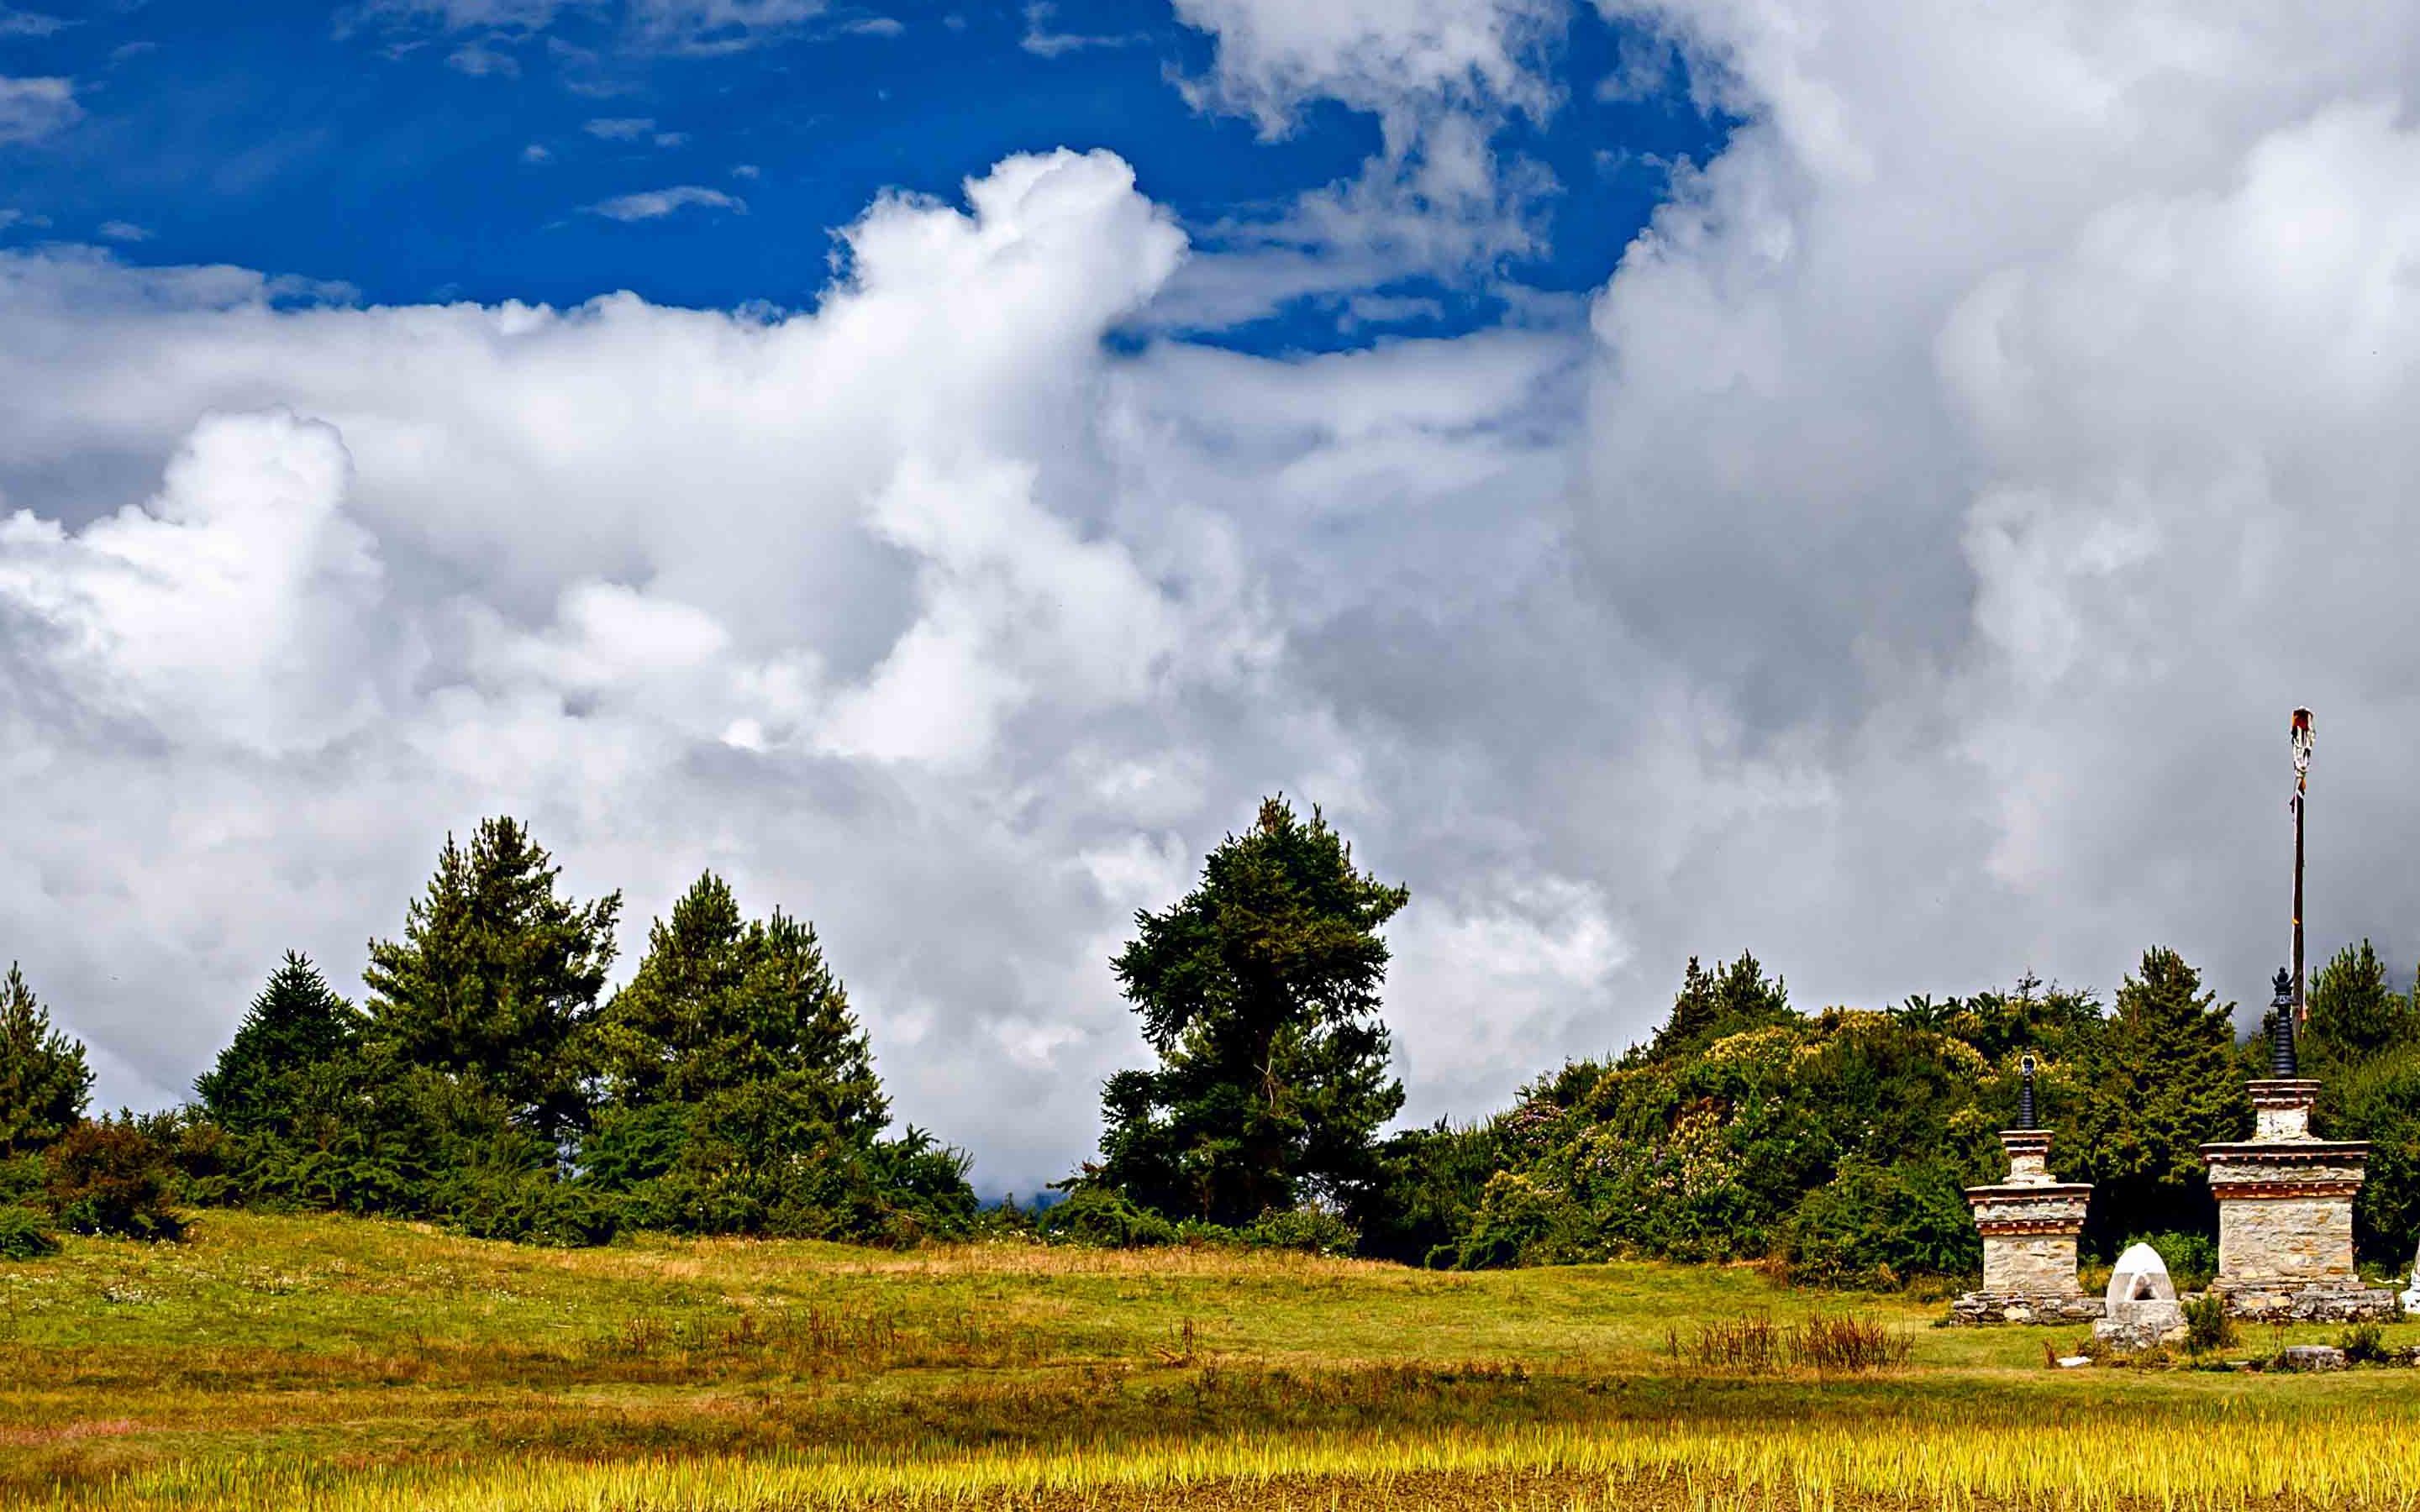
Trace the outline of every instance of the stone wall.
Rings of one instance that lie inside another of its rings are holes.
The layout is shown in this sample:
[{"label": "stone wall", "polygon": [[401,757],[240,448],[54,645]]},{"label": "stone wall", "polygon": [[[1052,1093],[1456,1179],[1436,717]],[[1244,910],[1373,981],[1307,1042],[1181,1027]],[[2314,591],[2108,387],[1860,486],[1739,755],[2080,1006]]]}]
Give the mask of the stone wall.
[{"label": "stone wall", "polygon": [[2000,1293],[1985,1290],[1962,1295],[1953,1301],[1947,1322],[1952,1325],[2024,1324],[2060,1324],[2093,1320],[2104,1316],[2104,1299],[2081,1295],[2055,1296]]},{"label": "stone wall", "polygon": [[1982,1294],[2021,1294],[2045,1298],[2065,1298],[2078,1295],[2076,1240],[2074,1233],[2005,1237],[1986,1234],[1983,1243]]},{"label": "stone wall", "polygon": [[2351,1196],[2327,1196],[2226,1201],[2222,1205],[2219,1270],[2231,1289],[2276,1285],[2354,1284]]}]

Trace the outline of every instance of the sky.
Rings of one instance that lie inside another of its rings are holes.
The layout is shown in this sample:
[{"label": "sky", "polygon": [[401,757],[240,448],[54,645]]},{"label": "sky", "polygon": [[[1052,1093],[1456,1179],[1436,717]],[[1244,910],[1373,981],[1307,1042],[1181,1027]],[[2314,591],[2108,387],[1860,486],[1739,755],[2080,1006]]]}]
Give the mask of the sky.
[{"label": "sky", "polygon": [[1564,1057],[1621,1050],[1660,1021],[1686,960],[1754,950],[1808,1009],[2052,980],[2110,992],[2149,945],[2178,948],[2249,1015],[2288,947],[2288,711],[2316,709],[2309,917],[2315,955],[2366,935],[2394,962],[2417,959],[2420,560],[2420,5],[2120,0],[1134,0],[977,6],[794,0],[401,0],[235,7],[0,2],[0,948],[91,1052],[105,1105],[181,1098],[285,949],[304,949],[349,991],[453,833],[498,812],[527,820],[580,896],[624,891],[623,976],[657,917],[703,869],[815,923],[869,1034],[898,1116],[973,1152],[979,1190],[1032,1192],[1094,1151],[1100,1079],[1146,1054],[1107,964],[1140,909],[1166,906],[1269,792],[1321,808],[1374,873],[1409,886],[1386,998],[1411,1121],[1484,1117]]}]

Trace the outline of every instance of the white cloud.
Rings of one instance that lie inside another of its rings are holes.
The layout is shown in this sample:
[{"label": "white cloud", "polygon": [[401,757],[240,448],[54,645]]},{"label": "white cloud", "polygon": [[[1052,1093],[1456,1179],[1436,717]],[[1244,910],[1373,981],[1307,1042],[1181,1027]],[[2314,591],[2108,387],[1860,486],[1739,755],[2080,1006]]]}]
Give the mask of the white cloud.
[{"label": "white cloud", "polygon": [[461,45],[449,54],[446,60],[448,67],[472,77],[519,78],[521,71],[519,60],[511,54],[475,39]]},{"label": "white cloud", "polygon": [[97,234],[103,239],[123,243],[133,243],[151,239],[153,234],[146,228],[131,222],[113,220],[102,223],[97,229]]},{"label": "white cloud", "polygon": [[57,133],[82,119],[85,113],[77,99],[74,82],[61,77],[0,77],[0,146],[33,143]]},{"label": "white cloud", "polygon": [[657,124],[651,117],[605,117],[589,119],[582,128],[591,136],[609,141],[633,141],[652,133]]},{"label": "white cloud", "polygon": [[32,643],[86,708],[148,723],[169,741],[271,751],[325,744],[361,728],[380,706],[367,615],[379,589],[380,569],[369,539],[341,516],[348,459],[330,426],[272,415],[204,418],[168,469],[163,488],[144,509],[129,508],[71,532],[23,511],[0,521],[0,610],[23,621]]},{"label": "white cloud", "polygon": [[745,201],[728,193],[704,186],[685,185],[659,190],[637,192],[610,198],[585,208],[589,213],[626,223],[659,219],[688,208],[721,209],[735,213],[745,213]]},{"label": "white cloud", "polygon": [[[279,949],[310,946],[348,974],[360,939],[393,929],[442,830],[503,810],[532,819],[582,888],[628,887],[636,933],[702,864],[819,921],[905,1115],[979,1149],[982,1180],[1030,1190],[1088,1148],[1098,1076],[1141,1053],[1105,966],[1138,906],[1164,906],[1264,791],[1323,803],[1372,869],[1412,885],[1388,995],[1417,1116],[1480,1114],[1560,1055],[1613,1049],[1652,1028],[1684,958],[1755,949],[1808,1005],[1972,989],[2030,968],[2106,987],[2153,940],[2183,948],[2228,995],[2257,995],[2281,945],[2285,710],[2317,706],[2315,942],[2370,933],[2407,959],[2420,899],[2399,840],[2420,818],[2400,758],[2420,739],[2405,650],[2420,629],[2408,480],[2420,471],[2420,136],[2402,109],[2420,19],[2393,8],[1680,0],[1617,9],[1674,50],[1699,96],[1741,122],[1590,301],[1589,318],[1284,362],[1108,333],[1154,324],[1210,263],[1239,304],[1283,265],[1202,257],[1105,154],[1011,158],[952,203],[887,195],[846,231],[845,270],[808,315],[752,318],[612,297],[579,307],[279,309],[256,273],[125,268],[86,251],[0,255],[0,487],[9,489],[0,784],[27,798],[0,882],[0,930],[70,1024],[163,1092],[200,1065]],[[1202,0],[1222,53],[1204,88],[1280,126],[1315,95],[1404,121],[1445,188],[1372,200],[1413,238],[1449,236],[1482,171],[1507,182],[1493,125],[1553,103],[1531,51],[1551,15],[1491,5],[1253,8]]]},{"label": "white cloud", "polygon": [[47,37],[54,34],[70,23],[60,18],[0,5],[0,37]]},{"label": "white cloud", "polygon": [[541,144],[533,143],[524,147],[520,156],[521,162],[526,164],[540,165],[552,162],[553,156],[552,150]]},{"label": "white cloud", "polygon": [[1078,52],[1131,46],[1148,39],[1141,33],[1082,33],[1059,30],[1054,25],[1059,8],[1049,0],[1029,0],[1024,8],[1025,30],[1019,41],[1022,50],[1043,57],[1056,57]]},{"label": "white cloud", "polygon": [[1198,107],[1249,114],[1271,138],[1291,132],[1306,104],[1326,99],[1378,116],[1383,145],[1355,177],[1301,194],[1278,214],[1241,219],[1213,232],[1218,255],[1200,261],[1176,293],[1171,324],[1210,326],[1254,317],[1288,299],[1367,288],[1416,273],[1468,280],[1543,247],[1542,205],[1557,185],[1542,163],[1500,155],[1495,142],[1512,115],[1544,119],[1559,100],[1542,64],[1568,21],[1569,0],[1349,0],[1310,7],[1282,0],[1177,0],[1177,17],[1218,40],[1211,72],[1186,86]]}]

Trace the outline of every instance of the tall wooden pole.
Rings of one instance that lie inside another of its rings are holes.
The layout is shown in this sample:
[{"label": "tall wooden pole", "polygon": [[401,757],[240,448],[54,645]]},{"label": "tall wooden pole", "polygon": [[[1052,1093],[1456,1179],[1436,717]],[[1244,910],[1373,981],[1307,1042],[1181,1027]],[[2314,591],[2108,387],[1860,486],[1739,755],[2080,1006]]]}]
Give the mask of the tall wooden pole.
[{"label": "tall wooden pole", "polygon": [[2295,803],[2295,840],[2292,931],[2293,1015],[2298,1026],[2306,1022],[2304,914],[2304,833],[2305,795],[2298,794]]},{"label": "tall wooden pole", "polygon": [[2292,991],[2291,1012],[2297,1025],[2307,1024],[2304,918],[2304,903],[2305,813],[2307,797],[2307,770],[2313,745],[2313,724],[2311,711],[2305,707],[2293,710],[2291,731],[2296,783],[2292,803],[2295,829],[2291,951]]}]

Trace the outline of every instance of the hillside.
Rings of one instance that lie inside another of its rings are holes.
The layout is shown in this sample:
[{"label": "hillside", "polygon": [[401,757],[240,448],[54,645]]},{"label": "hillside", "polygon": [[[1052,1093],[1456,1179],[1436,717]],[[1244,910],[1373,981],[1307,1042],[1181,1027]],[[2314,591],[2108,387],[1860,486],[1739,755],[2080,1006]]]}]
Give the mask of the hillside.
[{"label": "hillside", "polygon": [[[2261,1451],[2250,1412],[2354,1414],[2313,1473],[2365,1476],[2379,1494],[2420,1489],[2420,1456],[2405,1446],[2419,1411],[2407,1372],[2364,1371],[2329,1379],[2044,1369],[2040,1332],[1933,1330],[1935,1308],[1907,1300],[1822,1298],[1779,1288],[1756,1270],[1633,1263],[1459,1274],[1286,1256],[972,1246],[893,1253],[806,1242],[650,1240],[571,1252],[477,1242],[396,1223],[210,1211],[184,1246],[74,1240],[54,1259],[0,1266],[0,1489],[13,1501],[89,1506],[754,1506],[852,1498],[895,1503],[986,1488],[1145,1505],[1190,1477],[1268,1496],[1492,1505],[1541,1489],[1654,1502],[1701,1483],[1943,1485],[1979,1489],[2010,1473],[2090,1475],[2102,1488],[2237,1493]],[[1853,1376],[1706,1369],[1673,1357],[1668,1337],[1746,1314],[1786,1323],[1846,1304],[1903,1333],[1913,1349],[1905,1366]]]}]

